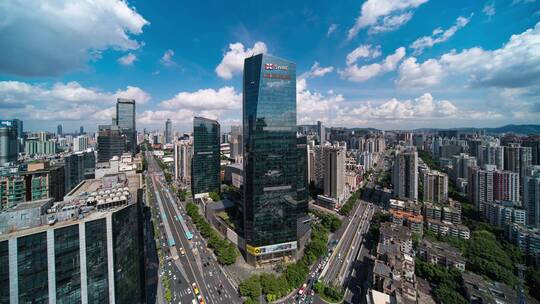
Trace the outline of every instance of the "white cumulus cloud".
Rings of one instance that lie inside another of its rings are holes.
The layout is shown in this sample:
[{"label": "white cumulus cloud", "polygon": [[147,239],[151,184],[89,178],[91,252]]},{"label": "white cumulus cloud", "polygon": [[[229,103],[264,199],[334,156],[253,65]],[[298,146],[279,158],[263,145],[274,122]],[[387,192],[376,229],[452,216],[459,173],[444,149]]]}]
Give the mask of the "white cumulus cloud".
[{"label": "white cumulus cloud", "polygon": [[483,9],[482,11],[486,16],[490,17],[496,14],[495,4],[493,3],[489,4],[486,4]]},{"label": "white cumulus cloud", "polygon": [[418,55],[422,53],[424,49],[433,47],[435,45],[446,41],[452,37],[458,30],[466,26],[470,21],[473,15],[471,14],[468,18],[463,16],[458,17],[455,24],[449,28],[445,30],[438,28],[434,30],[430,36],[424,36],[414,41],[409,47],[414,49],[413,55]]},{"label": "white cumulus cloud", "polygon": [[136,100],[137,104],[143,104],[150,100],[150,95],[142,89],[132,86],[128,86],[123,90],[118,90],[115,92],[106,92],[93,88],[85,87],[77,82],[71,82],[65,83],[59,82],[49,86],[38,84],[33,84],[16,81],[0,81],[0,108],[8,117],[17,117],[21,119],[46,120],[58,120],[62,121],[77,120],[109,121],[112,115],[111,108],[116,102],[116,98],[131,98]]},{"label": "white cumulus cloud", "polygon": [[470,86],[483,87],[510,88],[517,88],[536,87],[540,81],[540,22],[533,27],[520,34],[512,35],[509,40],[500,48],[493,50],[485,50],[479,47],[475,47],[459,51],[453,50],[436,59],[430,59],[418,64],[414,58],[405,60],[399,70],[399,77],[398,84],[407,87],[431,86],[440,83],[444,76],[462,76]]},{"label": "white cumulus cloud", "polygon": [[137,56],[132,53],[129,53],[123,56],[118,59],[118,62],[123,65],[131,65],[137,60]]},{"label": "white cumulus cloud", "polygon": [[329,36],[337,30],[339,26],[339,24],[331,24],[328,29],[327,32],[327,36]]},{"label": "white cumulus cloud", "polygon": [[160,62],[162,65],[170,67],[171,66],[175,66],[176,64],[176,63],[173,59],[174,54],[175,54],[173,50],[169,49],[165,51],[160,60]]},{"label": "white cumulus cloud", "polygon": [[299,78],[306,78],[321,77],[329,73],[333,72],[334,68],[334,67],[331,66],[325,67],[320,66],[319,62],[314,62],[314,63],[308,72],[306,72],[300,75]]},{"label": "white cumulus cloud", "polygon": [[371,45],[361,45],[349,53],[346,57],[346,63],[347,65],[351,65],[355,63],[358,59],[363,58],[376,58],[381,55],[380,46],[375,47]]},{"label": "white cumulus cloud", "polygon": [[245,48],[243,44],[239,42],[229,44],[229,49],[224,55],[222,60],[216,68],[215,71],[218,76],[224,79],[228,80],[232,78],[234,74],[238,74],[242,71],[245,58],[254,55],[267,52],[267,45],[263,42],[259,41],[254,44],[253,48]]},{"label": "white cumulus cloud", "polygon": [[416,58],[412,57],[403,61],[399,68],[399,76],[397,82],[398,86],[408,88],[421,88],[431,86],[439,83],[444,74],[443,68],[437,60],[431,59],[419,64],[416,62]]},{"label": "white cumulus cloud", "polygon": [[46,76],[57,75],[74,70],[83,68],[89,60],[98,59],[101,51],[111,48],[117,50],[134,50],[140,47],[142,43],[135,40],[131,36],[141,34],[145,25],[150,23],[125,1],[115,0],[61,0],[53,1],[31,0],[14,0],[12,1],[3,1],[0,8],[0,40],[4,46],[0,48],[0,72],[8,74],[26,76]]},{"label": "white cumulus cloud", "polygon": [[[363,82],[368,80],[374,77],[387,72],[395,70],[398,64],[403,58],[405,55],[405,47],[400,47],[392,54],[387,56],[382,62],[359,66],[357,64],[349,65],[346,69],[338,71],[342,78],[352,81],[357,82]],[[348,60],[350,62],[349,57]]]},{"label": "white cumulus cloud", "polygon": [[175,109],[182,108],[212,110],[223,110],[238,109],[241,104],[241,94],[236,92],[234,88],[229,86],[225,86],[217,90],[209,88],[207,89],[203,89],[193,92],[180,92],[172,98],[164,101],[160,103],[160,106],[166,109]]},{"label": "white cumulus cloud", "polygon": [[359,31],[365,28],[369,28],[373,33],[395,30],[410,20],[412,16],[412,11],[419,6],[427,2],[429,0],[367,0],[362,5],[360,15],[356,20],[354,26],[348,30],[348,39],[352,39],[357,35]]}]

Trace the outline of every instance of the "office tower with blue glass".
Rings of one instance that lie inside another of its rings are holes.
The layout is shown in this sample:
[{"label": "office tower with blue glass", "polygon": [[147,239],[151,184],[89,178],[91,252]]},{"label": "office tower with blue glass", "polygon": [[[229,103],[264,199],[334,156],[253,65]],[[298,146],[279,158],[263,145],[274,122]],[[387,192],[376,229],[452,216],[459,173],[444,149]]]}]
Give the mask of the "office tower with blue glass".
[{"label": "office tower with blue glass", "polygon": [[165,125],[165,143],[168,144],[172,143],[172,123],[170,119],[167,119]]},{"label": "office tower with blue glass", "polygon": [[244,199],[243,206],[245,247],[246,259],[249,264],[258,266],[269,261],[280,260],[290,261],[296,259],[298,245],[297,220],[304,205],[304,194],[299,188],[298,175],[303,170],[298,170],[299,148],[296,133],[297,128],[296,113],[296,65],[290,61],[264,54],[260,54],[245,59],[243,79],[243,103]]},{"label": "office tower with blue glass", "polygon": [[0,166],[1,166],[7,163],[16,162],[18,153],[17,131],[16,127],[4,125],[0,125]]},{"label": "office tower with blue glass", "polygon": [[141,177],[137,174],[129,175],[121,173],[108,175],[100,179],[86,180],[65,196],[63,202],[51,198],[28,202],[23,202],[0,212],[0,303],[145,303],[145,292],[143,222]]},{"label": "office tower with blue glass", "polygon": [[118,98],[116,108],[116,117],[115,122],[118,127],[122,133],[126,135],[126,147],[128,152],[135,154],[137,147],[137,142],[136,138],[137,134],[136,129],[136,119],[135,115],[136,111],[136,103],[134,99],[130,99]]},{"label": "office tower with blue glass", "polygon": [[221,183],[220,178],[220,125],[217,121],[201,117],[194,117],[193,122],[193,150],[191,179],[192,183],[192,193],[195,198],[199,198],[207,195],[211,192],[220,193],[220,187]]}]

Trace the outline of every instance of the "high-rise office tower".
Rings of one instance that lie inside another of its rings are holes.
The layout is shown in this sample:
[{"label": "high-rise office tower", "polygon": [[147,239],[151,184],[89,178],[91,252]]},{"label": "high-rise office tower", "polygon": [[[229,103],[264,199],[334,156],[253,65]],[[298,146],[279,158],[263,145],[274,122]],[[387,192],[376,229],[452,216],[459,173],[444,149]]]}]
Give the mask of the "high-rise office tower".
[{"label": "high-rise office tower", "polygon": [[517,205],[521,205],[520,197],[519,193],[520,187],[519,181],[520,181],[518,173],[513,172],[509,171],[496,170],[493,174],[493,199],[503,201],[510,201]]},{"label": "high-rise office tower", "polygon": [[15,153],[23,152],[24,150],[24,138],[23,121],[18,119],[13,119],[11,120],[0,120],[0,127],[10,127],[15,129],[17,146],[16,144],[16,151]]},{"label": "high-rise office tower", "polygon": [[324,185],[323,193],[326,197],[334,199],[340,203],[344,195],[345,183],[345,156],[346,152],[342,147],[326,146],[323,149],[323,156],[325,164],[324,177],[323,181]]},{"label": "high-rise office tower", "polygon": [[296,94],[296,64],[264,53],[244,59],[243,86],[244,187],[244,233],[246,244],[246,257],[249,264],[256,265],[262,260],[282,258],[295,260],[297,245],[297,222],[299,206],[304,203],[297,201],[298,155],[297,151]]},{"label": "high-rise office tower", "polygon": [[126,135],[126,141],[127,151],[131,152],[132,154],[136,153],[137,148],[136,135],[136,119],[135,115],[136,111],[136,103],[134,99],[130,99],[118,98],[116,106],[116,124],[121,132]]},{"label": "high-rise office tower", "polygon": [[531,148],[531,154],[532,162],[531,160],[532,165],[540,166],[540,136],[536,135],[538,136],[530,136],[523,140],[522,146],[529,147]]},{"label": "high-rise office tower", "polygon": [[510,171],[515,172],[519,174],[521,179],[523,179],[526,171],[532,163],[532,151],[531,147],[523,147],[516,143],[511,143],[504,148],[504,169]]},{"label": "high-rise office tower", "polygon": [[57,137],[59,137],[63,135],[62,132],[62,126],[63,125],[59,124],[57,126]]},{"label": "high-rise office tower", "polygon": [[197,198],[212,192],[220,193],[220,187],[221,183],[220,178],[220,125],[217,121],[201,117],[194,117],[193,122],[193,144],[192,173],[191,183],[193,196]]},{"label": "high-rise office tower", "polygon": [[73,144],[73,151],[76,152],[81,151],[85,151],[89,146],[89,140],[88,136],[84,135],[80,135],[75,138]]},{"label": "high-rise office tower", "polygon": [[452,175],[453,179],[456,184],[458,183],[458,179],[467,179],[469,175],[468,172],[471,168],[477,165],[476,157],[472,157],[467,154],[462,153],[452,157]]},{"label": "high-rise office tower", "polygon": [[469,155],[470,155],[478,159],[480,156],[480,148],[482,144],[482,141],[479,139],[470,139],[472,140],[468,140],[467,144],[469,148]]},{"label": "high-rise office tower", "polygon": [[469,175],[467,185],[467,190],[469,197],[470,201],[475,205],[477,211],[482,211],[484,207],[484,203],[493,202],[493,178],[494,168],[487,168],[491,170],[485,170],[478,167],[474,167],[469,169],[468,173]]},{"label": "high-rise office tower", "polygon": [[[68,195],[64,200],[44,199],[32,202],[25,202],[14,208],[0,212],[0,222],[10,224],[0,225],[0,259],[1,263],[0,280],[3,284],[0,293],[0,303],[145,303],[144,249],[142,204],[139,199],[142,189],[138,189],[140,175],[127,176],[119,173],[122,177],[108,176],[98,180],[85,181],[83,186]],[[86,189],[94,189],[101,194],[92,196]],[[104,192],[108,193],[105,200]]]},{"label": "high-rise office tower", "polygon": [[84,126],[80,126],[79,130],[79,134],[81,135],[84,134]]},{"label": "high-rise office tower", "polygon": [[6,163],[12,162],[16,162],[17,160],[18,143],[17,140],[17,130],[15,127],[7,126],[0,126],[0,166]]},{"label": "high-rise office tower", "polygon": [[326,129],[322,122],[321,121],[317,121],[317,134],[320,146],[321,145],[323,145],[326,140]]},{"label": "high-rise office tower", "polygon": [[526,210],[528,219],[527,224],[538,227],[540,224],[540,166],[536,166],[535,168],[530,170],[525,177],[523,185],[524,186],[523,197],[523,206]]},{"label": "high-rise office tower", "polygon": [[297,138],[297,154],[298,152],[297,161],[298,161],[297,166],[297,201],[302,203],[298,203],[298,209],[297,214],[300,216],[307,214],[308,210],[309,192],[309,176],[308,153],[307,136],[302,136]]},{"label": "high-rise office tower", "polygon": [[504,146],[497,146],[490,145],[486,146],[479,146],[479,164],[482,168],[486,165],[496,165],[497,169],[504,170]]},{"label": "high-rise office tower", "polygon": [[438,171],[432,170],[434,171],[427,171],[423,173],[423,198],[424,202],[441,203],[446,203],[448,200],[448,176],[444,173]]},{"label": "high-rise office tower", "polygon": [[115,125],[98,125],[99,131],[98,135],[97,144],[98,162],[107,162],[114,156],[121,156],[126,150],[126,136],[120,132],[119,127]]},{"label": "high-rise office tower", "polygon": [[403,149],[399,150],[396,150],[392,172],[392,182],[394,189],[394,195],[399,198],[416,201],[418,198],[418,155],[414,148],[409,148]]},{"label": "high-rise office tower", "polygon": [[191,169],[193,153],[193,148],[192,143],[188,140],[183,140],[174,143],[174,171],[175,179],[179,180],[187,184],[191,183]]},{"label": "high-rise office tower", "polygon": [[165,143],[168,144],[172,143],[172,123],[170,119],[167,119],[165,125]]},{"label": "high-rise office tower", "polygon": [[231,136],[230,144],[231,154],[230,153],[231,158],[235,160],[235,162],[242,162],[243,154],[243,147],[242,130],[241,126],[236,126],[232,125],[231,128],[230,136]]}]

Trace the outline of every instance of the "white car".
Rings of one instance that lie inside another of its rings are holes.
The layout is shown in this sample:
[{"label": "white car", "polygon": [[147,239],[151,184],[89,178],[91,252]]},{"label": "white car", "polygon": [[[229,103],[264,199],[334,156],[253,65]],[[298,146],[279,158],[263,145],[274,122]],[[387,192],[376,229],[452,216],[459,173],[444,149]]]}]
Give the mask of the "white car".
[{"label": "white car", "polygon": [[188,288],[187,291],[188,294],[191,294],[192,292],[190,288]]}]

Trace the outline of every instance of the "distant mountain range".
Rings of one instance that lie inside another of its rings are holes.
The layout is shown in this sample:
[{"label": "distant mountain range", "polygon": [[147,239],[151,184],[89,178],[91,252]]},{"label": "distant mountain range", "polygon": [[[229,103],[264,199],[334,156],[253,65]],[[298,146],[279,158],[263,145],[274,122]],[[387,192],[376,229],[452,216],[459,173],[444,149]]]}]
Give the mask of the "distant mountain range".
[{"label": "distant mountain range", "polygon": [[458,130],[461,132],[473,132],[483,130],[485,130],[486,134],[493,134],[512,133],[520,135],[540,134],[540,125],[534,124],[524,124],[522,125],[511,124],[503,126],[492,128],[432,128],[428,128],[416,129],[413,131],[428,131],[451,130]]},{"label": "distant mountain range", "polygon": [[[426,128],[422,128],[411,130],[417,132],[434,132],[442,130],[458,130],[461,132],[465,132],[470,133],[478,131],[483,130],[488,134],[493,134],[512,133],[520,135],[540,134],[540,124],[524,124],[520,125],[514,124],[509,124],[504,126],[492,128]],[[342,130],[354,131],[361,134],[364,133],[377,132],[382,130],[371,128],[337,128]],[[299,129],[306,128],[315,129],[317,125],[299,125]],[[331,127],[327,127],[328,129]]]}]

